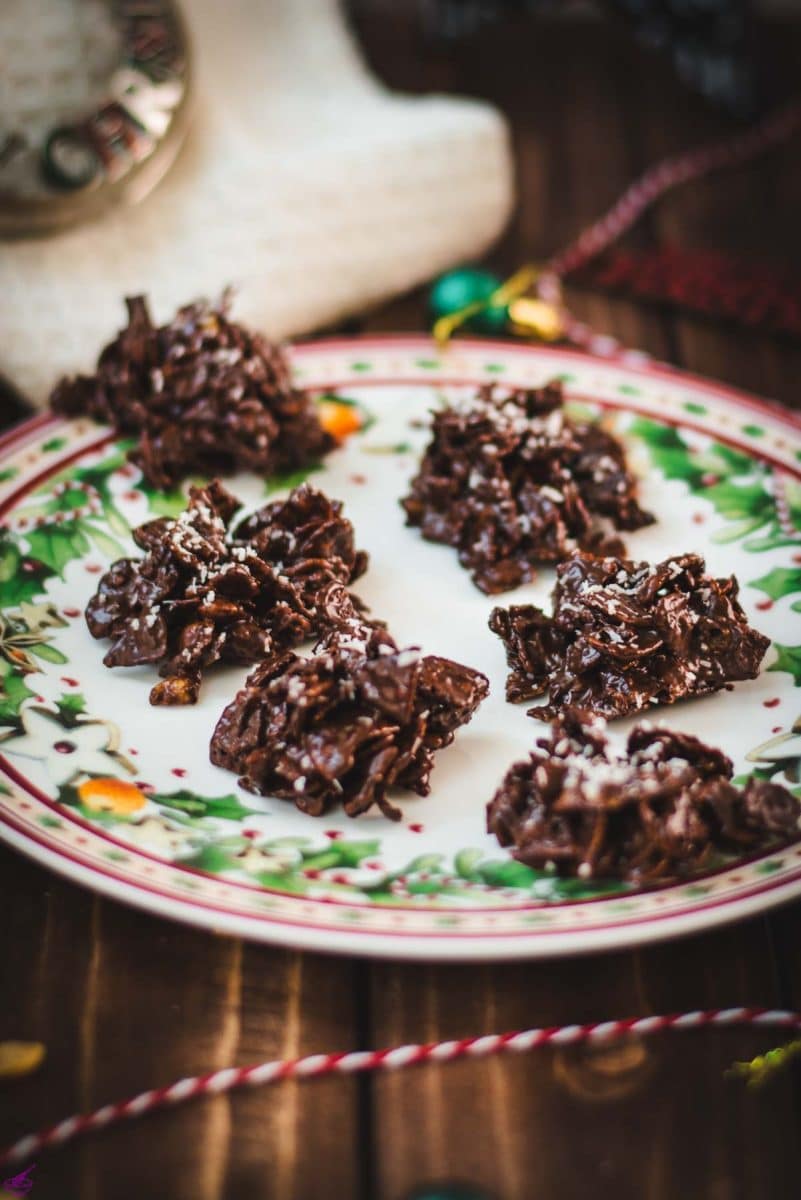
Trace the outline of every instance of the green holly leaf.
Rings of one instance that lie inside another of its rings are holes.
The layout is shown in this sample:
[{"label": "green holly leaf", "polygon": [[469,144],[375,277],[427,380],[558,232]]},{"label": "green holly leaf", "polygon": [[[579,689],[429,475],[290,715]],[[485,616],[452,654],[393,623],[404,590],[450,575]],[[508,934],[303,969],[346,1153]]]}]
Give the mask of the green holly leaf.
[{"label": "green holly leaf", "polygon": [[562,878],[554,875],[549,881],[549,899],[556,900],[573,900],[617,893],[627,890],[626,885],[617,880],[585,880],[577,878]]},{"label": "green holly leaf", "polygon": [[[718,473],[731,475],[736,474],[751,474],[756,469],[761,469],[761,465],[748,455],[722,444],[715,443],[710,449],[707,469],[714,472],[717,468]],[[698,455],[696,461],[704,456]],[[721,466],[728,469],[719,470]]]},{"label": "green holly leaf", "polygon": [[801,534],[801,483],[783,475],[781,483],[791,525]]},{"label": "green holly leaf", "polygon": [[439,895],[444,893],[445,889],[443,886],[441,875],[436,877],[423,879],[413,877],[407,879],[405,887],[411,895],[426,895],[435,894]]},{"label": "green holly leaf", "polygon": [[43,563],[34,563],[25,557],[10,535],[0,538],[0,607],[11,608],[32,600],[44,592],[46,580],[55,573]]},{"label": "green holly leaf", "polygon": [[209,844],[204,846],[192,855],[181,860],[184,866],[189,866],[201,871],[216,874],[237,869],[235,857],[229,853],[222,847],[215,844]]},{"label": "green holly leaf", "polygon": [[630,426],[628,433],[643,440],[648,447],[653,462],[662,471],[666,478],[684,480],[694,491],[701,487],[705,470],[694,462],[691,450],[676,429],[644,418],[636,418]]},{"label": "green holly leaf", "polygon": [[17,673],[11,665],[4,659],[0,659],[0,725],[18,724],[20,708],[24,702],[35,694],[26,684],[24,675]]},{"label": "green holly leaf", "polygon": [[761,552],[784,547],[801,545],[801,539],[796,535],[789,535],[782,530],[777,520],[774,520],[768,533],[760,537],[748,538],[743,543],[743,548],[750,552]]},{"label": "green holly leaf", "polygon": [[198,796],[184,788],[172,793],[154,793],[151,798],[158,804],[176,809],[194,817],[213,817],[231,820],[241,820],[255,811],[245,807],[239,802],[237,795],[232,794],[211,798]]},{"label": "green holly leaf", "polygon": [[62,694],[56,702],[62,721],[66,727],[72,727],[78,723],[77,718],[86,711],[85,697],[80,693],[72,693],[70,694]]},{"label": "green holly leaf", "polygon": [[[292,894],[303,895],[308,892],[309,882],[300,875],[290,873],[258,872],[254,877],[262,886],[273,891]],[[356,889],[343,888],[337,890],[352,892]]]},{"label": "green holly leaf", "polygon": [[11,596],[19,580],[19,568],[22,556],[17,546],[6,537],[0,543],[0,595],[5,606],[20,602]]},{"label": "green holly leaf", "polygon": [[72,561],[87,554],[91,547],[88,539],[79,522],[66,522],[62,525],[52,524],[30,531],[27,535],[30,557],[36,559],[62,578],[65,567]]},{"label": "green holly leaf", "polygon": [[484,882],[496,887],[530,888],[540,877],[539,873],[524,864],[512,859],[503,861],[489,862],[482,863],[478,870],[479,875]]},{"label": "green holly leaf", "polygon": [[430,853],[426,853],[418,856],[408,863],[401,874],[408,875],[431,872],[441,872],[443,859],[442,854]]},{"label": "green holly leaf", "polygon": [[759,520],[759,523],[767,523],[775,514],[775,502],[761,482],[738,484],[725,480],[705,489],[704,496],[713,503],[717,512],[727,520]]},{"label": "green holly leaf", "polygon": [[143,478],[136,487],[146,496],[150,512],[156,516],[164,516],[170,518],[176,518],[186,508],[187,498],[183,488],[179,486],[170,490],[161,490],[154,487]]},{"label": "green holly leaf", "polygon": [[331,848],[315,853],[308,853],[302,852],[304,867],[317,870],[322,870],[346,865],[343,861],[336,849],[332,846]]},{"label": "green holly leaf", "polygon": [[[722,530],[716,531],[711,538],[712,543],[725,545],[744,538],[749,534],[763,527],[765,522],[760,516],[733,523]],[[748,548],[756,548],[754,543],[743,543]]]},{"label": "green holly leaf", "polygon": [[766,593],[774,601],[796,592],[801,592],[801,568],[789,568],[777,567],[762,577],[751,582],[751,586]]},{"label": "green holly leaf", "polygon": [[454,865],[458,875],[467,880],[474,880],[481,877],[477,873],[477,868],[483,857],[483,851],[473,848],[469,848],[458,851],[454,858]]},{"label": "green holly leaf", "polygon": [[46,643],[38,643],[27,648],[30,652],[42,660],[55,664],[62,665],[68,662],[67,657],[58,649]]},{"label": "green holly leaf", "polygon": [[103,530],[93,525],[87,525],[87,532],[98,549],[102,554],[112,560],[125,556],[125,549],[116,539],[112,537]]},{"label": "green holly leaf", "polygon": [[785,646],[774,642],[774,647],[777,652],[777,660],[768,667],[768,671],[785,672],[792,675],[796,687],[801,686],[801,646]]},{"label": "green holly leaf", "polygon": [[337,841],[332,844],[338,853],[340,865],[347,867],[357,867],[364,859],[377,856],[380,852],[381,844],[379,840],[368,840],[364,841]]}]

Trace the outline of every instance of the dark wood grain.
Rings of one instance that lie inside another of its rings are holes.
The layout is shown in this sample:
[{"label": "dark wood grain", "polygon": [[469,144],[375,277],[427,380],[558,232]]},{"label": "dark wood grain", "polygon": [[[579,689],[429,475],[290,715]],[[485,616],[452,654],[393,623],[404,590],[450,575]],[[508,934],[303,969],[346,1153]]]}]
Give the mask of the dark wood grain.
[{"label": "dark wood grain", "polygon": [[[765,1035],[734,1030],[677,1036],[604,1051],[558,1051],[398,1073],[370,1081],[338,1080],[280,1087],[206,1101],[114,1130],[39,1162],[34,1200],[139,1200],[143,1197],[207,1200],[325,1197],[398,1200],[416,1183],[456,1176],[481,1184],[501,1200],[612,1198],[616,1200],[779,1200],[797,1196],[800,1165],[798,1074],[790,1072],[762,1091],[749,1092],[723,1075],[729,1063],[765,1049]],[[49,1058],[41,1073],[0,1090],[2,1141],[70,1112],[197,1071],[291,1054],[470,1035],[513,1028],[736,1003],[801,1006],[801,905],[706,936],[639,951],[548,963],[477,966],[371,964],[277,951],[176,926],[102,900],[2,850],[0,867],[5,919],[0,925],[0,1034],[45,1041]],[[622,32],[605,26],[511,20],[455,45],[431,43],[397,6],[354,3],[357,24],[374,64],[390,84],[413,91],[452,89],[490,98],[511,115],[521,203],[492,261],[502,271],[556,250],[610,202],[634,174],[660,155],[725,130],[726,123],[680,89],[663,63],[636,50]],[[665,200],[632,236],[634,245],[669,240],[800,262],[801,160],[796,143],[754,167],[696,185]],[[672,362],[798,405],[801,350],[769,339],[571,289],[574,309],[598,327]],[[759,26],[759,51],[775,94],[801,73],[801,22]],[[424,319],[424,294],[418,291],[369,316],[360,329],[420,329]]]},{"label": "dark wood grain", "polygon": [[[2,1030],[17,1037],[45,1042],[48,1058],[39,1074],[0,1090],[3,1144],[40,1125],[184,1076],[225,1066],[359,1046],[359,1009],[353,1002],[356,963],[271,949],[168,923],[103,900],[50,875],[2,849],[0,867],[7,919],[0,924]],[[297,1196],[358,1195],[357,1082],[343,1079],[310,1088],[297,1085],[212,1099],[134,1124],[115,1127],[99,1137],[64,1149],[37,1169],[36,1200],[106,1200],[110,1197],[172,1196],[178,1200],[215,1200],[223,1195],[290,1200]],[[314,1154],[301,1152],[313,1128]]]}]

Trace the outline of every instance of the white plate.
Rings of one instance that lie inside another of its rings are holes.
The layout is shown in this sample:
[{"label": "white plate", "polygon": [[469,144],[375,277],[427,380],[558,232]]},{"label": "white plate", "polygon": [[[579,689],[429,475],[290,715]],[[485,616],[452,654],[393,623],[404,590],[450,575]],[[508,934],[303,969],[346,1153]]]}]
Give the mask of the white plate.
[{"label": "white plate", "polygon": [[[132,547],[128,530],[164,507],[164,497],[146,489],[105,428],[40,416],[0,442],[0,512],[10,532],[0,559],[0,600],[6,619],[0,661],[5,697],[0,697],[0,837],[76,882],[165,916],[241,936],[319,950],[413,958],[487,959],[561,954],[638,944],[755,913],[801,893],[801,845],[724,866],[690,882],[641,892],[561,881],[517,864],[484,831],[484,807],[509,764],[524,754],[543,727],[504,701],[504,648],[486,627],[494,603],[548,602],[554,572],[545,569],[536,583],[494,600],[478,593],[449,548],[429,544],[405,525],[399,503],[428,434],[418,423],[444,397],[472,391],[477,384],[533,385],[561,375],[573,403],[594,408],[624,439],[657,524],[629,536],[630,555],[654,560],[683,551],[700,551],[715,574],[737,573],[749,618],[774,640],[761,676],[726,693],[659,711],[666,724],[709,740],[731,754],[740,775],[755,767],[792,786],[799,784],[801,737],[793,736],[801,679],[801,495],[798,428],[790,414],[720,386],[665,369],[621,367],[571,352],[481,341],[458,341],[442,356],[421,336],[318,341],[291,352],[300,384],[353,399],[375,419],[310,479],[345,504],[371,565],[356,589],[398,638],[481,669],[491,678],[492,695],[437,763],[430,797],[399,796],[404,816],[398,825],[378,816],[308,818],[283,801],[257,799],[238,789],[234,777],[208,763],[208,741],[220,710],[247,674],[231,667],[210,673],[194,709],[151,709],[146,698],[154,676],[147,668],[107,671],[82,619],[83,610],[109,560]],[[103,797],[110,811],[96,812],[83,781],[100,776],[149,787],[145,795],[129,786]],[[243,474],[228,484],[251,507],[263,501],[265,481]],[[631,722],[613,727],[621,741]]]}]

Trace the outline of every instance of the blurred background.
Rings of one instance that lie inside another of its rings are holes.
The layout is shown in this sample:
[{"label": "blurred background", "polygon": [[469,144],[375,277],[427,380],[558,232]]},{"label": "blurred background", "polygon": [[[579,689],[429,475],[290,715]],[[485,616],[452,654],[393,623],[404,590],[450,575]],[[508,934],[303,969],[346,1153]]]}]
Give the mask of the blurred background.
[{"label": "blurred background", "polygon": [[[44,403],[57,374],[87,368],[122,321],[122,295],[147,291],[161,320],[181,302],[234,285],[236,315],[281,338],[342,329],[419,329],[431,325],[428,287],[444,270],[477,263],[501,278],[525,262],[545,260],[569,244],[652,163],[735,133],[793,97],[801,79],[801,4],[794,0],[311,0],[191,0],[178,9],[168,0],[6,0],[0,11],[0,297],[0,361],[7,414]],[[698,367],[793,403],[801,333],[801,163],[797,135],[754,162],[686,184],[652,207],[604,260],[566,279],[570,310],[601,333],[679,364],[697,355]],[[774,370],[779,346],[785,368]]]}]

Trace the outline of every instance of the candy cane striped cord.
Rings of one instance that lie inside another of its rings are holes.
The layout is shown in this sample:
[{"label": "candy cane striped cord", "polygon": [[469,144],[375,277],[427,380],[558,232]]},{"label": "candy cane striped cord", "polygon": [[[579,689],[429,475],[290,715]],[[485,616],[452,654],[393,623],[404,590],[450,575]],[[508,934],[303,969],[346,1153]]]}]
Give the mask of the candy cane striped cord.
[{"label": "candy cane striped cord", "polygon": [[628,349],[614,337],[597,333],[561,306],[561,280],[566,275],[582,267],[605,251],[625,234],[654,202],[679,185],[702,177],[716,170],[737,166],[760,156],[789,138],[801,128],[801,98],[797,98],[742,133],[664,160],[644,172],[600,219],[584,230],[574,242],[550,260],[538,280],[537,291],[540,298],[562,307],[564,334],[568,341],[596,356],[635,366],[649,361],[651,357],[643,352]]},{"label": "candy cane striped cord", "polygon": [[0,1154],[0,1168],[30,1160],[47,1150],[59,1147],[83,1135],[194,1098],[291,1079],[392,1070],[431,1062],[444,1063],[464,1058],[484,1058],[498,1053],[527,1052],[546,1046],[563,1046],[615,1040],[634,1035],[645,1036],[672,1031],[686,1031],[705,1027],[750,1026],[801,1031],[801,1013],[760,1008],[736,1007],[586,1024],[577,1024],[424,1044],[411,1044],[385,1050],[313,1055],[301,1058],[272,1061],[250,1066],[226,1068],[204,1075],[184,1078],[166,1087],[146,1091],[126,1100],[109,1104],[87,1114],[77,1115],[23,1137]]},{"label": "candy cane striped cord", "polygon": [[440,318],[433,327],[437,340],[444,344],[460,326],[488,306],[501,307],[526,294],[532,286],[540,299],[556,307],[560,313],[563,338],[596,356],[630,365],[640,365],[653,360],[649,354],[627,348],[611,335],[600,334],[573,316],[563,304],[561,281],[568,274],[584,266],[610,247],[633,226],[653,203],[675,187],[720,169],[733,167],[755,159],[788,139],[801,128],[801,97],[797,97],[742,133],[663,160],[647,170],[631,184],[605,214],[582,232],[576,240],[541,267],[536,264],[526,264],[507,279],[486,299],[474,302],[459,311]]},{"label": "candy cane striped cord", "polygon": [[666,159],[647,170],[626,190],[607,213],[581,233],[571,245],[551,259],[545,270],[546,275],[561,277],[585,264],[608,248],[626,232],[654,202],[675,187],[716,170],[741,165],[777,146],[801,128],[801,97],[796,99],[739,134]]}]

